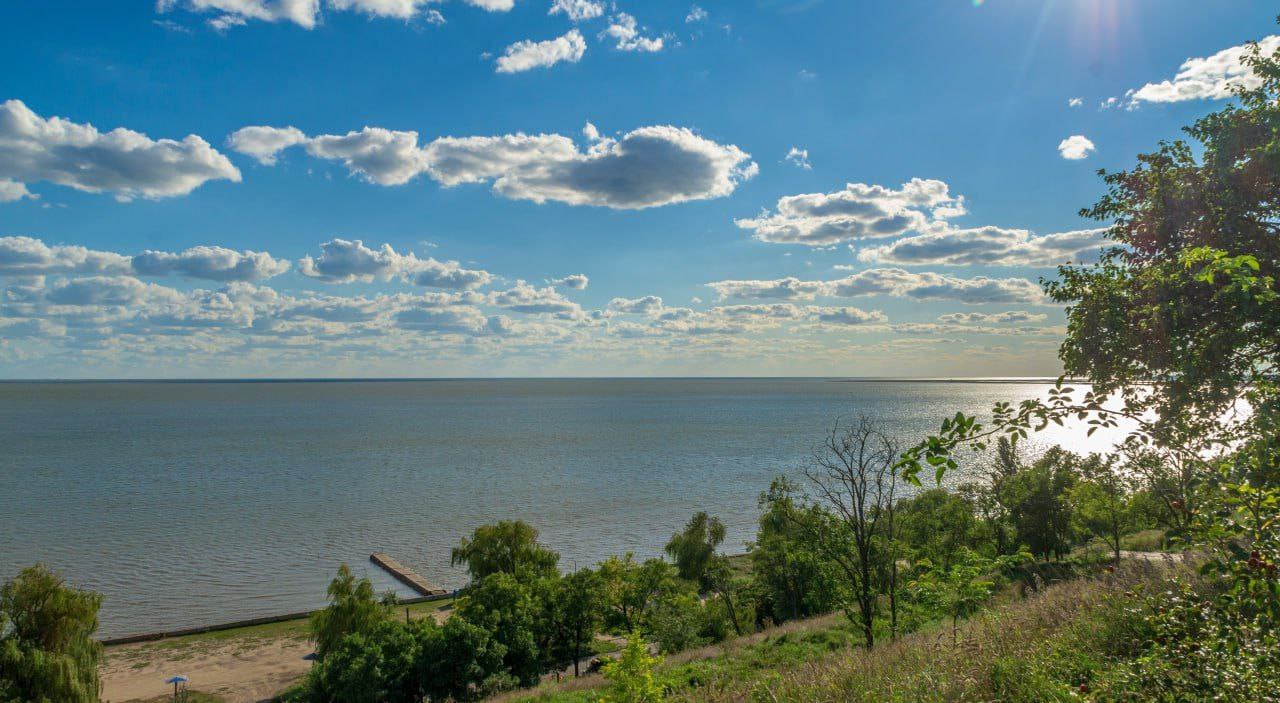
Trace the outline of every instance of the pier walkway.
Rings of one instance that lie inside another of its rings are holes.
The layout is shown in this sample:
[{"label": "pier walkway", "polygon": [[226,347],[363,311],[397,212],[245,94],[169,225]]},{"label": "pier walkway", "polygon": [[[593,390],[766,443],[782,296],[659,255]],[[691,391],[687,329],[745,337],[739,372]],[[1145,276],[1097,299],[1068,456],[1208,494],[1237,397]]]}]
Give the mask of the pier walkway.
[{"label": "pier walkway", "polygon": [[449,594],[450,591],[428,581],[423,577],[411,569],[403,565],[387,554],[382,552],[375,552],[369,557],[371,561],[385,570],[398,580],[423,596],[439,596]]}]

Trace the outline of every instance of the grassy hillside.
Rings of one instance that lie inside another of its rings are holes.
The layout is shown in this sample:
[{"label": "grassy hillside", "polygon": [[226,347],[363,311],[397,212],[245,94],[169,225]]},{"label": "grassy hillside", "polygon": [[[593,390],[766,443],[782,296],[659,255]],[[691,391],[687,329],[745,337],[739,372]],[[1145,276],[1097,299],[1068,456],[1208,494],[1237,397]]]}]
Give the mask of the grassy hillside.
[{"label": "grassy hillside", "polygon": [[[800,621],[725,643],[668,657],[658,671],[658,679],[668,690],[668,700],[681,701],[973,701],[1035,701],[1072,700],[1104,682],[1114,664],[1132,655],[1130,648],[1142,641],[1140,618],[1136,617],[1137,593],[1154,588],[1183,567],[1133,561],[1118,571],[1056,584],[1023,598],[1008,592],[1000,604],[961,624],[954,644],[950,623],[937,623],[868,651],[858,646],[858,637],[840,615]],[[599,700],[605,681],[597,675],[497,697],[498,701],[575,703]]]}]

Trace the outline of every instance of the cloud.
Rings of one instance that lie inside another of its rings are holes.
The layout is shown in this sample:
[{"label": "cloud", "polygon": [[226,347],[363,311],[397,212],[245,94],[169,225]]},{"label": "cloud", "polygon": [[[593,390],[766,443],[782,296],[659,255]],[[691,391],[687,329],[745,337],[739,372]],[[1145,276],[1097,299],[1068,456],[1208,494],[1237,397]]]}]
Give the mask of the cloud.
[{"label": "cloud", "polygon": [[369,248],[360,240],[347,240],[336,238],[320,245],[322,252],[319,257],[306,256],[298,261],[299,272],[305,276],[332,283],[347,283],[357,281],[387,280],[397,278],[419,286],[463,290],[476,288],[490,282],[492,277],[487,271],[463,269],[457,261],[440,262],[433,258],[420,259],[413,253],[399,254],[387,243],[376,249]]},{"label": "cloud", "polygon": [[517,312],[532,314],[555,314],[565,316],[576,316],[581,314],[581,308],[578,304],[568,300],[552,287],[537,288],[520,279],[517,284],[508,290],[491,293],[489,299],[491,304]]},{"label": "cloud", "polygon": [[12,202],[26,198],[33,199],[37,197],[26,188],[25,184],[11,180],[5,179],[0,179],[0,202]]},{"label": "cloud", "polygon": [[1053,267],[1069,262],[1081,263],[1095,260],[1100,249],[1106,245],[1105,228],[1081,230],[1037,236],[1026,230],[995,227],[961,228],[942,226],[928,233],[903,238],[886,245],[864,249],[857,254],[860,261],[913,265],[948,265],[952,266],[979,265]]},{"label": "cloud", "polygon": [[197,246],[178,253],[147,251],[131,257],[112,252],[90,250],[81,246],[47,245],[39,239],[22,236],[0,237],[0,275],[17,276],[82,275],[139,276],[161,276],[178,275],[189,278],[219,281],[259,281],[284,273],[289,267],[289,263],[261,252],[238,251],[216,246]]},{"label": "cloud", "polygon": [[468,4],[483,9],[490,12],[507,12],[514,8],[514,0],[464,0]]},{"label": "cloud", "polygon": [[584,290],[588,287],[589,279],[585,274],[572,274],[561,278],[553,279],[549,282],[553,286],[577,290]]},{"label": "cloud", "polygon": [[898,236],[926,225],[931,217],[937,219],[957,216],[964,213],[963,198],[951,195],[947,184],[940,181],[915,178],[896,189],[860,183],[849,183],[842,191],[785,196],[779,199],[772,213],[766,212],[755,218],[739,219],[735,221],[740,228],[752,231],[757,240],[775,243],[797,243],[812,246],[827,246],[845,241]]},{"label": "cloud", "polygon": [[697,5],[693,5],[685,19],[685,23],[695,23],[704,21],[708,19],[709,15],[706,10]]},{"label": "cloud", "polygon": [[[1247,43],[1224,49],[1208,57],[1189,58],[1180,67],[1173,79],[1147,84],[1128,93],[1128,106],[1136,106],[1141,103],[1168,103],[1208,99],[1221,99],[1231,97],[1235,88],[1255,89],[1261,86],[1263,79],[1242,61],[1251,49]],[[1280,36],[1273,35],[1260,40],[1258,44],[1264,56],[1280,50]]]},{"label": "cloud", "polygon": [[93,276],[57,282],[47,295],[48,301],[57,305],[80,306],[136,306],[148,302],[177,302],[181,300],[182,295],[175,290],[154,284],[145,283],[135,278],[124,276]]},{"label": "cloud", "polygon": [[607,36],[616,39],[616,48],[621,51],[638,52],[658,52],[664,48],[664,41],[662,37],[650,38],[641,35],[634,17],[626,13],[619,13],[612,18],[609,26],[601,33],[601,37]]},{"label": "cloud", "polygon": [[812,167],[809,161],[809,153],[806,149],[802,149],[792,146],[784,158],[796,167],[806,170],[811,170]]},{"label": "cloud", "polygon": [[309,140],[302,131],[293,127],[278,128],[265,126],[251,126],[240,129],[227,139],[227,146],[234,151],[253,157],[264,165],[275,165],[279,151],[295,145],[304,144]]},{"label": "cloud", "polygon": [[651,295],[635,299],[615,298],[609,302],[608,309],[615,312],[637,314],[651,314],[663,310],[663,301],[661,297]]},{"label": "cloud", "polygon": [[887,318],[883,313],[877,310],[873,311],[867,311],[854,307],[817,307],[812,309],[819,322],[836,325],[852,326],[886,322]]},{"label": "cloud", "polygon": [[986,313],[972,312],[944,314],[938,318],[939,322],[950,324],[966,325],[1003,324],[1045,321],[1047,315],[1040,313],[1032,313],[1025,311],[1007,311],[998,313]]},{"label": "cloud", "polygon": [[157,198],[185,195],[210,180],[240,181],[241,175],[228,159],[198,136],[189,135],[180,141],[168,139],[153,140],[141,133],[121,128],[103,134],[89,124],[81,124],[59,117],[43,118],[18,100],[9,100],[0,104],[0,181],[24,184],[45,181],[91,193],[111,193],[122,201],[138,197]]},{"label": "cloud", "polygon": [[1069,107],[1079,107],[1083,105],[1083,99],[1079,97],[1074,97],[1069,99],[1068,104]]},{"label": "cloud", "polygon": [[261,281],[281,274],[288,270],[289,262],[274,258],[265,252],[237,251],[217,246],[197,246],[175,254],[166,252],[147,250],[131,259],[132,270],[138,275],[163,276],[176,274],[194,278],[218,281]]},{"label": "cloud", "polygon": [[[670,126],[641,127],[616,139],[602,137],[595,129],[587,131],[595,136],[586,152],[580,149],[571,138],[556,134],[528,135],[521,133],[489,137],[441,137],[419,148],[416,133],[369,127],[342,136],[326,135],[305,138],[304,145],[312,156],[340,161],[351,171],[378,185],[400,185],[423,173],[445,186],[491,182],[495,191],[505,197],[542,203],[548,201],[626,209],[638,209],[726,196],[759,170],[748,154],[735,146],[718,144],[685,128]],[[265,163],[296,141],[287,128],[246,127],[232,135],[228,143]]]},{"label": "cloud", "polygon": [[496,73],[514,73],[549,67],[561,62],[575,63],[581,60],[586,50],[585,40],[577,29],[573,29],[562,36],[549,40],[536,42],[529,40],[520,41],[508,46],[503,55],[496,59]]},{"label": "cloud", "polygon": [[81,246],[48,246],[40,240],[24,236],[0,236],[0,275],[17,276],[40,276],[64,274],[127,274],[131,272],[131,262],[129,257],[109,252],[94,251]]},{"label": "cloud", "polygon": [[218,13],[209,23],[218,29],[225,29],[232,26],[243,25],[249,20],[259,20],[273,22],[284,21],[291,22],[308,29],[314,28],[318,22],[320,0],[158,0],[157,6],[158,12],[166,12],[179,5],[196,13],[213,12]]},{"label": "cloud", "polygon": [[826,281],[803,281],[793,277],[773,280],[730,280],[707,283],[720,298],[810,300],[820,297],[844,298],[883,295],[921,300],[952,300],[966,304],[1003,303],[1044,304],[1045,298],[1039,286],[1024,278],[1008,278],[998,279],[985,277],[961,278],[930,272],[914,273],[894,268],[877,268],[861,271],[841,279]]},{"label": "cloud", "polygon": [[327,0],[328,7],[334,10],[342,10],[357,11],[375,17],[386,17],[407,20],[412,18],[420,12],[428,5],[439,0]]},{"label": "cloud", "polygon": [[1062,158],[1070,160],[1078,160],[1085,159],[1092,152],[1096,150],[1095,146],[1092,141],[1082,135],[1074,135],[1062,140],[1058,146],[1058,150]]},{"label": "cloud", "polygon": [[582,22],[603,16],[605,9],[604,3],[594,0],[554,0],[548,14],[563,14],[573,22]]}]

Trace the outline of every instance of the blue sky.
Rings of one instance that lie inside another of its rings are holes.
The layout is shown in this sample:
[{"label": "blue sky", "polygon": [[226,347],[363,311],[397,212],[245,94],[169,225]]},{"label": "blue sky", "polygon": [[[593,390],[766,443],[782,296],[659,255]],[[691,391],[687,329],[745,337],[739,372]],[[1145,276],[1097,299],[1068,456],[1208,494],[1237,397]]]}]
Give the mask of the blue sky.
[{"label": "blue sky", "polygon": [[1221,103],[1230,81],[1248,80],[1232,48],[1276,34],[1271,3],[1191,0],[941,0],[863,3],[811,0],[662,2],[574,0],[169,0],[126,2],[9,2],[0,11],[0,182],[0,377],[648,375],[1055,375],[1064,314],[1034,292],[1055,263],[1096,251],[1099,225],[1076,216],[1103,191],[1096,169],[1117,169]]}]

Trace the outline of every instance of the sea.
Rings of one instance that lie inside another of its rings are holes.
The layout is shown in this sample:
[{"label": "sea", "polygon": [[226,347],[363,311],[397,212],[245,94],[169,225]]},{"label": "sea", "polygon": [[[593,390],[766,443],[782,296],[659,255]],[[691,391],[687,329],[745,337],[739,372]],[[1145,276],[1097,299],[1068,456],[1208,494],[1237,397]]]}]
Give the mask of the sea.
[{"label": "sea", "polygon": [[[778,474],[799,478],[808,456],[838,419],[869,415],[904,444],[914,443],[958,411],[982,414],[998,401],[1045,397],[1051,383],[1044,379],[897,380],[816,378],[554,379],[291,381],[0,382],[0,580],[38,561],[58,571],[69,583],[103,593],[100,636],[111,637],[219,623],[321,607],[328,581],[343,562],[373,580],[378,589],[413,595],[368,560],[372,552],[383,551],[448,589],[465,585],[465,571],[450,566],[450,549],[481,523],[520,518],[534,525],[567,570],[589,566],[612,554],[660,555],[665,542],[697,510],[717,515],[727,527],[726,552],[744,552],[755,531],[759,495]],[[1027,443],[1030,454],[1059,442],[1079,451],[1105,447],[1106,439],[1065,428]],[[963,481],[989,457],[966,452],[948,483]]]}]

